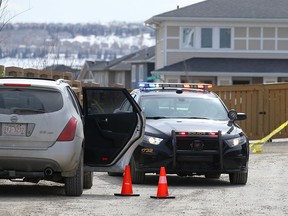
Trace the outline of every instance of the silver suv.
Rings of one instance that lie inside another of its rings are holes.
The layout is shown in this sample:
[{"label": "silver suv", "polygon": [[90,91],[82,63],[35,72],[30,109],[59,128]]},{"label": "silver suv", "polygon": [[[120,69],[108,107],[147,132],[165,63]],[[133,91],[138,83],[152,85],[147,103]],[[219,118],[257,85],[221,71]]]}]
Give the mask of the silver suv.
[{"label": "silver suv", "polygon": [[69,196],[80,196],[85,188],[91,188],[93,184],[93,171],[123,171],[126,164],[128,164],[133,151],[143,138],[143,114],[126,89],[116,88],[98,88],[88,87],[83,89],[83,110],[76,95],[70,86],[63,80],[49,80],[25,78],[0,78],[0,178],[13,180],[14,179],[38,183],[41,180],[48,180],[65,184],[65,193]]}]

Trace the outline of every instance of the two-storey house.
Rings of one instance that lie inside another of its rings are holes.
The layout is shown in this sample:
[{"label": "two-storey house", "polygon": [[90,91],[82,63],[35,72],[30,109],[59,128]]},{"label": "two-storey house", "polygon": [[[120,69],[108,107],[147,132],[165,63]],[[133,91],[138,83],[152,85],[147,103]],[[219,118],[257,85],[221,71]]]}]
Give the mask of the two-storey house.
[{"label": "two-storey house", "polygon": [[146,21],[145,24],[153,26],[156,30],[155,70],[151,73],[155,75],[160,75],[162,80],[166,82],[208,82],[217,85],[245,84],[260,83],[271,83],[288,81],[288,0],[207,0],[186,7],[180,8],[154,16]]}]

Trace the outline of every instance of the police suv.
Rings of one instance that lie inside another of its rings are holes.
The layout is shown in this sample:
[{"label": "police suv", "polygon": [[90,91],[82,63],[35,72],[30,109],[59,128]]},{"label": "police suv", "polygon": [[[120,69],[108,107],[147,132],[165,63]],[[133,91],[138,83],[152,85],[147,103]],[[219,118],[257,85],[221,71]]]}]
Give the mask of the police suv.
[{"label": "police suv", "polygon": [[142,83],[139,89],[136,89],[131,92],[132,97],[136,100],[144,112],[146,119],[146,125],[144,139],[134,152],[130,163],[132,180],[133,183],[144,183],[145,179],[145,173],[159,173],[160,167],[164,166],[167,173],[182,176],[204,175],[207,178],[219,178],[221,174],[229,174],[229,179],[231,184],[246,184],[248,176],[249,144],[248,138],[240,127],[236,123],[237,120],[245,120],[247,116],[243,113],[238,113],[234,110],[229,110],[218,96],[209,90],[213,85],[204,84],[182,83],[177,84],[173,83]]}]

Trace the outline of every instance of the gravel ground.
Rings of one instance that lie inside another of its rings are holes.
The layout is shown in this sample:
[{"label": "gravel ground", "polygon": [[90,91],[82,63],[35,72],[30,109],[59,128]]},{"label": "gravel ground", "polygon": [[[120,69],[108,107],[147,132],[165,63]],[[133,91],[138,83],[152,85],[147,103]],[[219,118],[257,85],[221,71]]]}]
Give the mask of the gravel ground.
[{"label": "gravel ground", "polygon": [[282,142],[264,144],[262,153],[255,154],[251,154],[250,158],[248,183],[244,186],[236,186],[230,185],[228,175],[222,175],[219,180],[211,180],[200,177],[190,177],[182,178],[172,175],[167,175],[169,194],[175,196],[175,199],[171,199],[159,200],[150,198],[151,195],[156,195],[158,184],[158,176],[154,175],[149,175],[147,184],[143,185],[133,185],[133,192],[141,195],[137,197],[120,197],[114,196],[114,193],[120,193],[122,184],[123,177],[111,177],[104,173],[94,173],[94,186],[89,190],[85,190],[81,197],[65,197],[64,192],[63,185],[42,181],[36,185],[31,183],[13,182],[5,180],[0,180],[0,215],[14,216],[21,215],[27,216],[50,215],[54,216],[63,215],[75,216],[82,215],[94,215],[101,216],[107,215],[111,216],[116,215],[143,215],[148,216],[153,215],[206,215],[220,216],[227,215],[251,215],[255,216],[272,215],[288,215],[288,180],[288,171],[287,167],[288,161],[288,143]]}]

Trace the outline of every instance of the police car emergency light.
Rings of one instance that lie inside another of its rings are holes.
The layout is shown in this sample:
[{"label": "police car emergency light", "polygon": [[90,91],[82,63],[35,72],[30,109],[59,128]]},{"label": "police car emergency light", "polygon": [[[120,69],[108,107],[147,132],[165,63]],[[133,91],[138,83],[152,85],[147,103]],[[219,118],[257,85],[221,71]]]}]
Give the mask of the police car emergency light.
[{"label": "police car emergency light", "polygon": [[212,84],[196,83],[154,83],[144,82],[146,83],[141,83],[139,84],[139,88],[163,88],[161,89],[170,88],[182,88],[205,89],[203,90],[212,88]]}]

